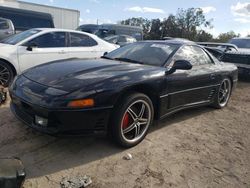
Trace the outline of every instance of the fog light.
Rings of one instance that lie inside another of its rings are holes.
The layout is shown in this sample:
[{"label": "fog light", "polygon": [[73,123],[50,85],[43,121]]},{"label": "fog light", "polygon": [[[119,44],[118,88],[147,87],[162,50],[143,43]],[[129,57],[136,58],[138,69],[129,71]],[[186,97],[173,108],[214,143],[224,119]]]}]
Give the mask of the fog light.
[{"label": "fog light", "polygon": [[48,119],[38,116],[35,116],[35,122],[37,125],[44,126],[44,127],[47,126],[48,122]]}]

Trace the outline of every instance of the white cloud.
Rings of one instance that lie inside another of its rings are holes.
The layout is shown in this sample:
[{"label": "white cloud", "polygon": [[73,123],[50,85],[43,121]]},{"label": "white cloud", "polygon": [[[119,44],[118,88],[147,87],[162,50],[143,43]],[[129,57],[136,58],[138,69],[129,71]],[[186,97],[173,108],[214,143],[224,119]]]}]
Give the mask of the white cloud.
[{"label": "white cloud", "polygon": [[54,0],[48,0],[51,2],[49,3],[54,3]]},{"label": "white cloud", "polygon": [[231,8],[232,13],[236,16],[249,17],[250,17],[250,3],[242,3],[238,2],[236,5],[232,5]]},{"label": "white cloud", "polygon": [[154,13],[165,14],[165,11],[161,9],[149,7],[142,7],[136,6],[134,7],[126,8],[125,11],[137,12],[144,13]]},{"label": "white cloud", "polygon": [[234,21],[241,23],[250,23],[250,19],[242,18],[235,18]]},{"label": "white cloud", "polygon": [[88,14],[91,12],[89,11],[91,10],[87,9],[84,11]]},{"label": "white cloud", "polygon": [[243,37],[248,37],[246,36],[250,35],[250,31],[248,30],[240,30],[239,32],[242,38]]},{"label": "white cloud", "polygon": [[211,12],[215,12],[216,10],[216,8],[212,6],[208,6],[206,7],[201,7],[201,9],[202,9],[204,14],[210,13]]}]

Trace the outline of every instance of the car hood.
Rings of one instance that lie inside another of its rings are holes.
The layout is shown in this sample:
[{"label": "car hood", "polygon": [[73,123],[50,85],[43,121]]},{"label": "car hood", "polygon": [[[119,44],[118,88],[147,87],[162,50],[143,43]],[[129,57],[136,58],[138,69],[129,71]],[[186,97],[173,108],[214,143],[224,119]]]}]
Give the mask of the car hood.
[{"label": "car hood", "polygon": [[159,74],[159,68],[164,73],[163,68],[145,65],[135,64],[123,62],[104,59],[94,59],[90,60],[74,59],[69,60],[57,61],[49,63],[32,68],[22,74],[27,78],[42,85],[54,88],[69,92],[72,92],[81,89],[92,89],[98,86],[103,87],[104,80],[107,88],[112,84],[116,84],[121,82],[132,81],[134,78],[130,75],[136,74],[137,79],[139,77],[145,79],[150,74],[148,73],[152,71]]},{"label": "car hood", "polygon": [[4,51],[5,50],[6,51],[12,49],[16,49],[16,46],[15,45],[11,45],[2,43],[0,43],[0,50],[1,48],[0,53]]}]

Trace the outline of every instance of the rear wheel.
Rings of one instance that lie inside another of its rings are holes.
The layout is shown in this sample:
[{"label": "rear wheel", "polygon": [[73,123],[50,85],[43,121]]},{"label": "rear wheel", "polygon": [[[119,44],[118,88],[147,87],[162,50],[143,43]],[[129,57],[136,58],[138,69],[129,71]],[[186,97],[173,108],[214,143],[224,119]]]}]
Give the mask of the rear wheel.
[{"label": "rear wheel", "polygon": [[2,61],[0,61],[0,85],[5,87],[9,86],[14,77],[14,74],[11,68],[6,62]]},{"label": "rear wheel", "polygon": [[124,147],[131,147],[136,145],[142,141],[146,135],[148,131],[149,127],[152,123],[154,114],[153,105],[150,99],[144,94],[136,93],[137,94],[132,94],[125,98],[123,103],[119,104],[115,109],[112,120],[112,135],[116,142],[120,145]]},{"label": "rear wheel", "polygon": [[231,94],[232,84],[230,79],[227,78],[223,79],[223,80],[220,85],[219,90],[217,95],[213,106],[220,109],[226,106],[229,100]]}]

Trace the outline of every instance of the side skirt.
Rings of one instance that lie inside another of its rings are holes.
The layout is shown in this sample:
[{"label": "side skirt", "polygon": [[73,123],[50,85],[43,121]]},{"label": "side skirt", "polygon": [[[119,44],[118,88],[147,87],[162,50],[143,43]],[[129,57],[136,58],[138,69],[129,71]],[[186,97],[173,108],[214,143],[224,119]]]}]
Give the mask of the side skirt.
[{"label": "side skirt", "polygon": [[194,103],[187,104],[183,106],[179,107],[176,108],[171,110],[165,114],[161,116],[160,116],[159,120],[160,118],[160,120],[165,118],[166,117],[179,111],[181,111],[189,108],[193,108],[197,107],[206,106],[212,103],[213,102],[209,100],[205,100],[207,101],[203,101]]}]

